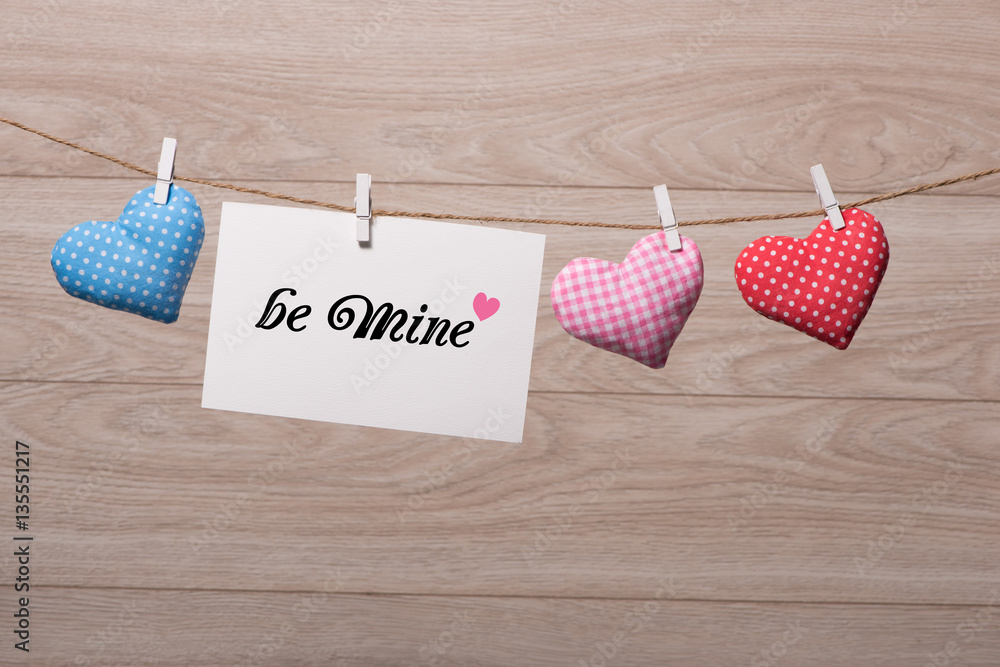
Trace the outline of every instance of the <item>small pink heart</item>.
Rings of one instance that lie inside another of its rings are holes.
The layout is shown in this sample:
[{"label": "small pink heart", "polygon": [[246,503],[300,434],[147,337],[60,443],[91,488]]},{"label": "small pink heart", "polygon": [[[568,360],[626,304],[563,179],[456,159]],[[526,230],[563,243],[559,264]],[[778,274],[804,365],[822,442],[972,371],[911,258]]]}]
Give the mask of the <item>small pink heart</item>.
[{"label": "small pink heart", "polygon": [[557,320],[569,334],[594,346],[626,356],[652,368],[663,368],[670,350],[699,298],[704,280],[702,259],[695,242],[682,236],[683,248],[678,252],[670,252],[663,231],[641,238],[621,264],[590,258],[574,258],[557,276],[552,284],[551,299]]},{"label": "small pink heart", "polygon": [[473,303],[473,307],[476,314],[481,322],[495,314],[498,310],[500,306],[500,301],[496,298],[488,298],[485,293],[479,292],[474,298]]}]

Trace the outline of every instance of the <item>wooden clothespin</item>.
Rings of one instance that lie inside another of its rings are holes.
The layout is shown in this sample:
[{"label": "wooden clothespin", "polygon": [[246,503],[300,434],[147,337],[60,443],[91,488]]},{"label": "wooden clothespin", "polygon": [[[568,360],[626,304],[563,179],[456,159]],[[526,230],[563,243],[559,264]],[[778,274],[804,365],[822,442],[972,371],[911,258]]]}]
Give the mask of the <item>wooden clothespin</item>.
[{"label": "wooden clothespin", "polygon": [[654,194],[656,201],[660,222],[666,237],[668,248],[671,252],[677,252],[682,250],[682,242],[679,233],[679,228],[669,197],[666,185],[659,185],[654,187]]},{"label": "wooden clothespin", "polygon": [[825,209],[831,225],[834,230],[839,230],[845,228],[846,224],[836,198],[833,192],[822,165],[818,164],[810,169],[815,188],[821,202],[821,206]]},{"label": "wooden clothespin", "polygon": [[370,241],[370,225],[372,217],[371,180],[371,174],[357,174],[355,204],[357,220],[357,241],[360,243]]},{"label": "wooden clothespin", "polygon": [[170,186],[173,182],[175,158],[177,145],[177,140],[174,138],[164,138],[160,158],[158,165],[157,177],[153,200],[155,204],[161,205],[168,204]]}]

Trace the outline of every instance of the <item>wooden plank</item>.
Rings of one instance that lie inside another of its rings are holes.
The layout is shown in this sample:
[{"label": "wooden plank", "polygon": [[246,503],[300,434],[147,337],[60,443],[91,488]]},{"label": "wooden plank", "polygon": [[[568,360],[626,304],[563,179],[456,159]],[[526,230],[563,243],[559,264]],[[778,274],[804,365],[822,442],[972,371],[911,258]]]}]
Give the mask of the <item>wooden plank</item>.
[{"label": "wooden plank", "polygon": [[[566,335],[553,316],[548,294],[554,275],[576,255],[620,260],[643,232],[534,226],[529,230],[547,235],[531,382],[534,391],[641,392],[693,395],[863,396],[964,399],[1000,399],[1000,309],[993,295],[1000,283],[1000,237],[992,221],[997,197],[917,196],[869,207],[887,226],[892,255],[888,273],[871,312],[848,351],[838,351],[776,323],[766,321],[743,304],[732,277],[733,261],[747,243],[764,234],[805,234],[816,221],[790,221],[689,228],[684,233],[697,240],[706,263],[706,284],[701,300],[673,350],[666,370],[653,371],[624,358],[593,348]],[[201,383],[222,198],[259,202],[263,199],[195,187],[208,221],[208,236],[177,323],[167,326],[69,298],[56,284],[47,259],[56,238],[77,221],[118,216],[123,197],[145,182],[130,180],[4,178],[0,186],[0,213],[8,221],[0,256],[0,278],[9,290],[0,306],[1,378],[12,380],[165,382]],[[587,189],[548,191],[542,187],[391,186],[375,192],[377,205],[433,211],[516,212],[511,202],[540,202],[542,215],[581,219],[614,219],[610,214],[621,210],[624,221],[655,222],[653,198],[647,190]],[[671,191],[681,219],[809,209],[817,204],[813,193],[692,192]],[[266,183],[272,190],[349,203],[353,184]]]},{"label": "wooden plank", "polygon": [[[973,606],[910,606],[696,602],[655,596],[662,585],[650,580],[645,600],[570,600],[507,597],[367,596],[337,594],[335,578],[328,588],[309,593],[116,590],[42,587],[32,596],[31,659],[51,664],[129,665],[150,662],[166,665],[429,665],[640,665],[663,664],[762,665],[795,664],[852,665],[949,664],[992,666],[1000,659],[1000,590],[979,592]],[[8,647],[0,664],[19,664]],[[683,581],[666,579],[683,596]]]},{"label": "wooden plank", "polygon": [[988,586],[999,585],[994,558],[1000,548],[997,437],[1000,417],[993,403],[884,400],[708,398],[532,394],[523,445],[506,445],[200,409],[200,389],[188,386],[39,383],[0,384],[2,432],[32,444],[33,518],[39,578],[50,585],[283,590],[315,590],[324,572],[340,568],[347,592],[602,597],[643,597],[648,578],[666,571],[684,580],[689,599],[970,603]]},{"label": "wooden plank", "polygon": [[[179,137],[178,171],[209,178],[351,179],[357,171],[382,175],[382,181],[621,186],[665,182],[677,188],[802,189],[808,167],[821,161],[840,189],[879,191],[997,166],[991,147],[1000,141],[994,113],[1000,99],[996,67],[1000,18],[991,0],[889,6],[857,0],[795,12],[769,3],[676,1],[667,14],[656,3],[628,2],[609,10],[604,4],[517,1],[436,7],[398,2],[286,2],[278,13],[268,4],[224,1],[176,9],[166,5],[137,9],[121,2],[9,7],[2,44],[4,113],[44,130],[152,166],[163,135]],[[0,173],[22,175],[118,174],[116,167],[88,162],[10,128],[0,128],[4,142]],[[996,186],[982,183],[967,190],[996,193]]]},{"label": "wooden plank", "polygon": [[[998,430],[1000,245],[994,223],[1000,178],[871,207],[888,229],[893,259],[877,302],[849,351],[840,353],[760,317],[739,303],[731,265],[743,245],[763,234],[804,234],[816,220],[688,229],[706,257],[706,289],[665,370],[653,371],[569,338],[552,317],[547,286],[564,263],[581,254],[620,260],[641,232],[528,227],[548,235],[524,444],[502,445],[200,409],[200,391],[220,202],[262,200],[194,187],[209,222],[209,237],[178,323],[169,327],[70,299],[52,281],[47,256],[57,236],[78,221],[117,217],[125,194],[149,184],[111,165],[3,125],[0,129],[0,286],[0,433],[32,445],[32,663],[57,664],[769,664],[1000,664]],[[667,182],[681,219],[815,208],[807,167],[823,161],[841,201],[995,166],[999,12],[989,0],[903,3],[749,3],[741,0],[603,3],[506,1],[465,5],[345,2],[234,2],[133,7],[118,0],[4,7],[2,114],[152,168],[164,135],[179,137],[178,172],[349,204],[356,171],[373,173],[377,207],[629,222],[654,222],[650,185]],[[10,549],[0,556],[0,579],[10,583],[17,563]],[[0,664],[28,663],[8,645]]]}]

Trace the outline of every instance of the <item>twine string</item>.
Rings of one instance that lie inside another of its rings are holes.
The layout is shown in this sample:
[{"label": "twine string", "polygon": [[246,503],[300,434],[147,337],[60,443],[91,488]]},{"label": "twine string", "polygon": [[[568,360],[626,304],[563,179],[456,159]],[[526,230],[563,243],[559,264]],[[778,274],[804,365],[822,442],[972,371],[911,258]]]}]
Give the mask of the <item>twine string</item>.
[{"label": "twine string", "polygon": [[[372,211],[372,215],[429,219],[555,225],[640,230],[661,229],[660,225],[644,225],[496,216],[478,216],[444,213],[415,212],[378,209]],[[306,205],[353,213],[355,209],[351,207],[252,188],[239,186],[229,183],[175,175],[174,180],[250,194]],[[1000,167],[985,170],[935,182],[922,184],[898,191],[873,196],[854,202],[841,205],[841,208],[855,208],[927,191],[1000,173]],[[130,170],[155,178],[157,173],[124,160],[52,135],[10,119],[0,117],[1,122],[57,143],[108,161]],[[681,221],[678,226],[710,225],[814,217],[826,214],[823,208],[808,211]]]}]

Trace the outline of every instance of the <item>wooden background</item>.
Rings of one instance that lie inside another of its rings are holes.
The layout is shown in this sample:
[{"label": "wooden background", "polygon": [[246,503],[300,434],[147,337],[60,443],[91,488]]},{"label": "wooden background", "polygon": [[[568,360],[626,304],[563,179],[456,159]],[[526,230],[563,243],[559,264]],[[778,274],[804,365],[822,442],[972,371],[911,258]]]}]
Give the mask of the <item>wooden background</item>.
[{"label": "wooden background", "polygon": [[[641,232],[525,226],[548,237],[523,445],[486,444],[466,458],[459,439],[202,410],[200,395],[221,201],[266,201],[192,185],[206,214],[208,236],[177,323],[167,326],[72,299],[55,282],[47,258],[58,235],[80,221],[115,219],[127,197],[150,180],[9,127],[0,127],[0,350],[0,430],[12,472],[15,437],[32,446],[31,654],[13,650],[13,549],[0,556],[0,662],[45,665],[855,665],[1000,665],[1000,241],[998,177],[870,207],[886,228],[893,256],[878,298],[850,349],[843,353],[760,317],[740,302],[731,267],[741,247],[762,234],[805,235],[816,219],[688,229],[704,252],[705,291],[664,369],[656,372],[568,337],[552,317],[547,285],[576,255],[621,260]],[[0,114],[154,169],[163,135],[179,138],[177,172],[350,205],[355,172],[372,173],[376,207],[653,224],[652,185],[668,183],[680,219],[815,209],[808,167],[822,161],[842,201],[1000,165],[1000,8],[994,0],[847,2],[505,0],[491,3],[181,1],[170,3],[0,2]],[[3,514],[14,513],[8,486]]]}]

